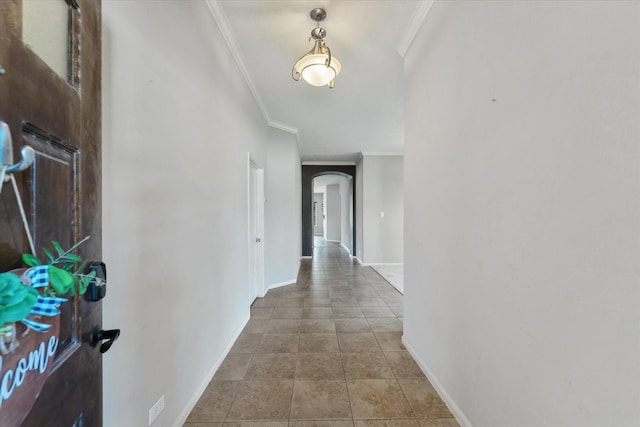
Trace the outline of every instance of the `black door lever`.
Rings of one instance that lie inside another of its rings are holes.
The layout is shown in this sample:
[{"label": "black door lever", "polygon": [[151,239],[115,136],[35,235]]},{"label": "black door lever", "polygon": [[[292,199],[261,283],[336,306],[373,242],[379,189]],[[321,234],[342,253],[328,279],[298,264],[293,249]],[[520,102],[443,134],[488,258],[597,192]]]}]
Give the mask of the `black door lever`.
[{"label": "black door lever", "polygon": [[93,333],[92,338],[92,345],[95,346],[102,341],[107,340],[101,344],[100,348],[100,352],[103,353],[107,352],[111,347],[113,343],[117,340],[120,334],[120,329],[115,329],[111,330],[100,330]]}]

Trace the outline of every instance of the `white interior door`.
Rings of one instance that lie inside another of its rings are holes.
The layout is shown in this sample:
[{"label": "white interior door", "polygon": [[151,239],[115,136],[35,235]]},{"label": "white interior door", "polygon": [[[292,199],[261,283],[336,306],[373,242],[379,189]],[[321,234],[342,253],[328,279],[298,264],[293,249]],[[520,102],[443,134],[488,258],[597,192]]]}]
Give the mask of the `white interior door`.
[{"label": "white interior door", "polygon": [[259,169],[255,163],[249,159],[249,222],[249,277],[250,279],[249,300],[251,304],[257,296],[264,296],[264,248],[263,244],[264,226],[264,173],[263,169]]}]

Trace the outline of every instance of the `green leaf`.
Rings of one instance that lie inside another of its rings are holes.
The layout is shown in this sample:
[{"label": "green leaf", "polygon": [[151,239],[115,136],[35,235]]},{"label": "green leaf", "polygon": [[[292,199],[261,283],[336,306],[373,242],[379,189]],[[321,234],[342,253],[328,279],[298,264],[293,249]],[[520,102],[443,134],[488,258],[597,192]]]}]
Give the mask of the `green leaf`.
[{"label": "green leaf", "polygon": [[[84,271],[88,263],[87,261],[83,261],[79,266],[76,271],[76,272],[81,273]],[[95,276],[95,272],[91,272],[94,273]],[[90,272],[89,274],[91,274]]]},{"label": "green leaf", "polygon": [[28,316],[33,306],[26,301],[22,301],[22,302],[16,305],[9,307],[3,307],[0,313],[0,325],[8,322],[15,322],[23,319]]},{"label": "green leaf", "polygon": [[45,248],[42,248],[42,250],[48,258],[50,262],[53,262],[55,258],[54,257],[51,251]]},{"label": "green leaf", "polygon": [[29,254],[24,254],[23,253],[22,258],[24,264],[30,267],[41,265],[43,265],[43,263],[36,256]]},{"label": "green leaf", "polygon": [[52,241],[52,244],[54,248],[58,254],[60,256],[64,255],[65,251],[64,251],[58,241]]},{"label": "green leaf", "polygon": [[17,275],[10,273],[0,274],[0,279],[2,294],[0,297],[0,325],[5,323],[18,321],[28,316],[32,307],[36,304],[38,294],[36,290],[21,282]]},{"label": "green leaf", "polygon": [[79,294],[83,295],[86,291],[88,287],[92,282],[95,279],[96,273],[95,271],[91,271],[89,274],[82,276],[79,285]]},{"label": "green leaf", "polygon": [[66,255],[61,259],[67,260],[74,263],[77,262],[81,262],[82,260],[78,255],[71,253],[70,253]]},{"label": "green leaf", "polygon": [[48,269],[49,277],[49,281],[51,286],[54,290],[57,295],[63,295],[67,293],[71,288],[74,283],[74,278],[72,274],[66,271],[55,266],[50,265]]},{"label": "green leaf", "polygon": [[28,293],[28,288],[25,286],[18,286],[13,289],[13,291],[8,293],[0,300],[0,304],[4,306],[12,306],[17,304],[24,300]]}]

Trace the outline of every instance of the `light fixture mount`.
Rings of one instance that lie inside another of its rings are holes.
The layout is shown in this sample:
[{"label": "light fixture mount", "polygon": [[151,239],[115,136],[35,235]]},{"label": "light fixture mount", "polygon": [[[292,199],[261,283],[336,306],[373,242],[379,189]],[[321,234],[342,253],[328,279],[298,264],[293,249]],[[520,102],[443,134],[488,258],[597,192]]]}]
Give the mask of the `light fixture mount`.
[{"label": "light fixture mount", "polygon": [[313,40],[314,44],[313,48],[299,59],[294,65],[292,71],[292,76],[295,81],[299,81],[301,78],[311,85],[318,86],[328,85],[330,88],[334,88],[334,80],[341,70],[341,63],[334,57],[332,57],[331,51],[325,43],[326,30],[320,26],[320,22],[326,19],[327,13],[323,8],[313,8],[309,14],[312,20],[316,21],[316,27],[311,30],[311,36],[309,40]]},{"label": "light fixture mount", "polygon": [[327,16],[326,11],[322,8],[315,8],[310,11],[310,15],[311,19],[317,22],[323,21],[326,17]]}]

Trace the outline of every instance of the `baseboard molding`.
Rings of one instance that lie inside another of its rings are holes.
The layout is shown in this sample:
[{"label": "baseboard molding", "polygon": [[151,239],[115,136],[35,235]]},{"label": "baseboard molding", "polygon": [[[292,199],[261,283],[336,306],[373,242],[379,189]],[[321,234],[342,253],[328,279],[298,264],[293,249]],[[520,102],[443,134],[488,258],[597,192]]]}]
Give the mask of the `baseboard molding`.
[{"label": "baseboard molding", "polygon": [[354,256],[351,253],[351,251],[347,246],[342,243],[341,242],[341,246],[346,249],[349,253],[349,255]]},{"label": "baseboard molding", "polygon": [[175,427],[182,427],[191,412],[195,406],[224,360],[226,358],[239,336],[250,319],[250,315],[248,315],[242,323],[230,342],[226,347],[222,354],[216,362],[213,367],[207,375],[202,384],[198,388],[188,403],[186,408],[181,414],[174,426]]},{"label": "baseboard molding", "polygon": [[299,259],[304,260],[308,260],[312,259],[312,256],[301,256],[301,258]]},{"label": "baseboard molding", "polygon": [[461,427],[473,427],[471,423],[448,393],[446,390],[424,361],[417,354],[415,350],[403,335],[402,340],[403,344],[424,373],[457,421]]},{"label": "baseboard molding", "polygon": [[339,240],[335,240],[325,239],[327,242],[340,243],[341,243]]},{"label": "baseboard molding", "polygon": [[375,263],[371,263],[367,265],[376,266],[402,266],[405,264],[403,263],[381,263],[377,262]]},{"label": "baseboard molding", "polygon": [[371,264],[370,267],[375,271],[384,279],[395,289],[404,296],[404,289],[399,288],[393,283],[380,271],[375,267],[394,266],[402,266],[405,264],[399,263],[391,263],[387,264]]},{"label": "baseboard molding", "polygon": [[294,280],[291,280],[274,284],[270,285],[269,284],[268,290],[269,290],[293,284],[294,284],[298,281],[296,279],[292,279]]},{"label": "baseboard molding", "polygon": [[362,266],[367,266],[356,256],[354,256],[354,258],[358,264]]}]

